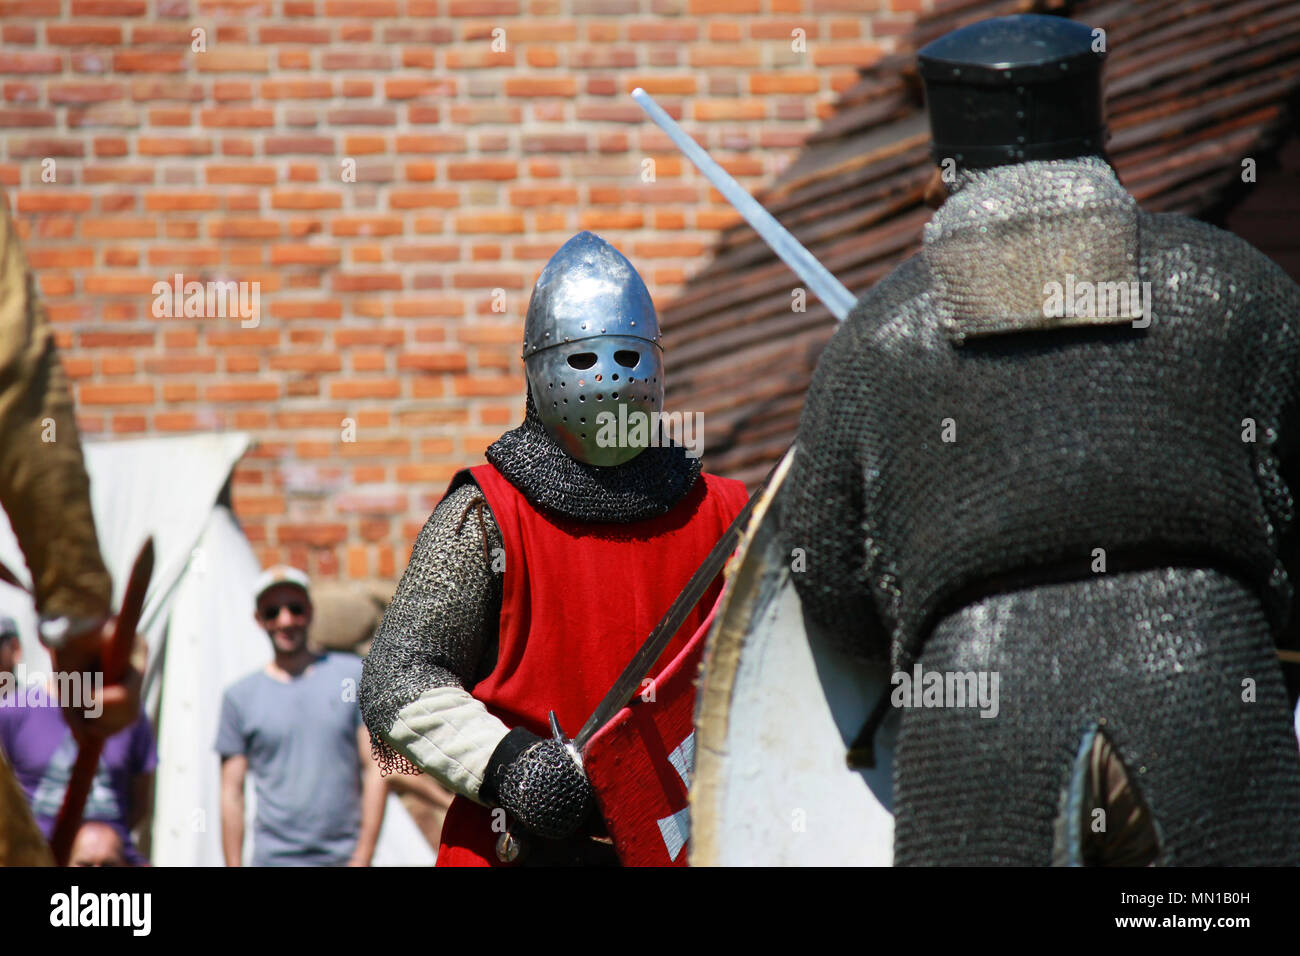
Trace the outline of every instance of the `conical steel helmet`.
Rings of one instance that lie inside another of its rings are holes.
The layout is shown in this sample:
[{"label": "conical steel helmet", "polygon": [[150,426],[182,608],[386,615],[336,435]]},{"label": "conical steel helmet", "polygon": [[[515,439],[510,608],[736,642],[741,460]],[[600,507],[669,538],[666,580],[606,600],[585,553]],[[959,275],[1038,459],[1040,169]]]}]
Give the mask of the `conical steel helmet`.
[{"label": "conical steel helmet", "polygon": [[523,356],[530,392],[542,422],[551,438],[573,458],[592,465],[617,466],[637,457],[657,431],[657,414],[663,407],[664,379],[661,337],[653,303],[644,282],[628,260],[608,242],[585,230],[568,240],[547,263],[533,289],[525,322]]}]

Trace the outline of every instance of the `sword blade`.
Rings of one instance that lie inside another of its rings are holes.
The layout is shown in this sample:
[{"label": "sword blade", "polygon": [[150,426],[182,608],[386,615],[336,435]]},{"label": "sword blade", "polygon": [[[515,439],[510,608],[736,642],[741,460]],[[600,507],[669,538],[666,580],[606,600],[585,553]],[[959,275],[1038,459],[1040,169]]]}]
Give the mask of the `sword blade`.
[{"label": "sword blade", "polygon": [[640,87],[630,94],[653,120],[772,249],[814,293],[837,319],[843,322],[856,303],[856,298],[816,258],[701,147]]},{"label": "sword blade", "polygon": [[[839,321],[844,321],[857,300],[815,257],[701,148],[644,90],[637,88],[631,96],[746,220],[777,255],[805,282]],[[626,705],[648,670],[684,622],[739,543],[757,501],[779,465],[779,461],[715,545],[574,739],[575,748],[581,753],[590,738]]]}]

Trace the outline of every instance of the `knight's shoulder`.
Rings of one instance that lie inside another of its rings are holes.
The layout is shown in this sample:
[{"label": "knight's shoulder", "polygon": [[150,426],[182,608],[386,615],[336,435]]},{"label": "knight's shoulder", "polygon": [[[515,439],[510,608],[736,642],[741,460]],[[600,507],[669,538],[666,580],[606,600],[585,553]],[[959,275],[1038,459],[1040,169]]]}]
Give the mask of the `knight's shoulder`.
[{"label": "knight's shoulder", "polygon": [[1176,254],[1199,262],[1210,263],[1221,262],[1238,264],[1244,261],[1273,262],[1267,256],[1238,235],[1208,223],[1177,213],[1139,211],[1140,246],[1143,254]]},{"label": "knight's shoulder", "polygon": [[743,482],[737,480],[706,472],[702,472],[700,477],[704,482],[710,494],[716,495],[733,504],[738,502],[741,508],[748,500],[749,496],[748,491]]}]

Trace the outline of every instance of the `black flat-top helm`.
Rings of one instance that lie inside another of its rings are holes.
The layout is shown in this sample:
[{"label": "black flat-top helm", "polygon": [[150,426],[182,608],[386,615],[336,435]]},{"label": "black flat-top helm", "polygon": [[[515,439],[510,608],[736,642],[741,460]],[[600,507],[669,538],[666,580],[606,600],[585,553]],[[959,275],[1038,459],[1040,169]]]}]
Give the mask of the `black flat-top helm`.
[{"label": "black flat-top helm", "polygon": [[953,31],[923,47],[918,54],[919,70],[925,85],[936,163],[951,158],[959,167],[978,168],[1035,160],[1061,159],[1103,152],[1106,133],[1101,77],[1105,51],[1104,36],[1087,26],[1061,17],[1037,15],[1018,15],[987,20]]}]

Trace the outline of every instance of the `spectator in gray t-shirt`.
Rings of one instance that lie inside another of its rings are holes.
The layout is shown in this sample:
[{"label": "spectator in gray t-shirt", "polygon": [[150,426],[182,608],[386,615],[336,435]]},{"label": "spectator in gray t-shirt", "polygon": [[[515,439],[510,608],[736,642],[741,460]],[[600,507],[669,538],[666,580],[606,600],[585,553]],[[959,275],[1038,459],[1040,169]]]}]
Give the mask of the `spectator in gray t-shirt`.
[{"label": "spectator in gray t-shirt", "polygon": [[317,654],[307,647],[307,632],[312,613],[308,578],[299,570],[280,566],[263,573],[255,587],[256,616],[272,641],[275,656],[263,671],[249,675],[231,686],[224,696],[216,748],[222,759],[222,843],[227,866],[240,866],[244,826],[244,778],[251,771],[257,793],[253,865],[369,865],[382,820],[386,787],[370,753],[370,741],[356,702],[362,667],[360,659],[347,654]]}]

